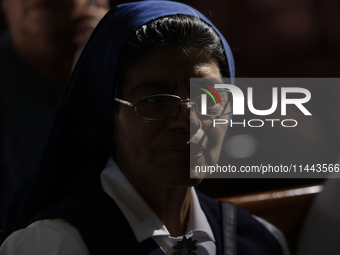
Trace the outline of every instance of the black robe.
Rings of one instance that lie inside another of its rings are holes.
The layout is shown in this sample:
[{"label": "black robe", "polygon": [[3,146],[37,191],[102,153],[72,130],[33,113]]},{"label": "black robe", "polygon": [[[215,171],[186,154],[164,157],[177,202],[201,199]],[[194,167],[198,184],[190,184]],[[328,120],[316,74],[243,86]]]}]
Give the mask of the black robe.
[{"label": "black robe", "polygon": [[[95,176],[89,183],[85,185],[71,198],[61,203],[47,211],[37,216],[35,220],[63,218],[67,220],[71,225],[78,229],[85,243],[91,254],[110,255],[108,254],[123,255],[129,254],[148,255],[160,255],[164,253],[152,238],[147,239],[139,244],[132,230],[124,215],[111,197],[102,190],[99,176]],[[278,242],[274,237],[266,228],[247,212],[241,208],[236,207],[234,218],[235,223],[234,236],[230,242],[235,242],[237,255],[282,255],[281,247]],[[197,191],[198,199],[212,229],[216,243],[216,254],[221,255],[225,254],[224,243],[225,234],[223,230],[222,209],[220,204],[209,197]]]}]

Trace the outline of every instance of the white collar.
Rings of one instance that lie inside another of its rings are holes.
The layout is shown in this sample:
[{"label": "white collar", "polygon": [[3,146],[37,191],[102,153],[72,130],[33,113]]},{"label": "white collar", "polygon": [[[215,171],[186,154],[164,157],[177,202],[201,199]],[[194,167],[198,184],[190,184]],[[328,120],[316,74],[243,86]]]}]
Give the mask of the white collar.
[{"label": "white collar", "polygon": [[[101,174],[101,184],[104,191],[112,198],[113,198],[117,205],[121,210],[133,231],[138,242],[141,242],[148,238],[156,236],[170,236],[169,232],[165,226],[125,176],[121,171],[115,161],[110,156],[105,168]],[[198,198],[194,188],[192,186],[191,191],[192,199],[190,202],[189,218],[187,230],[187,235],[191,234],[194,232],[202,232],[206,233],[211,241],[215,242],[215,240],[211,228],[203,211],[200,206]]]}]

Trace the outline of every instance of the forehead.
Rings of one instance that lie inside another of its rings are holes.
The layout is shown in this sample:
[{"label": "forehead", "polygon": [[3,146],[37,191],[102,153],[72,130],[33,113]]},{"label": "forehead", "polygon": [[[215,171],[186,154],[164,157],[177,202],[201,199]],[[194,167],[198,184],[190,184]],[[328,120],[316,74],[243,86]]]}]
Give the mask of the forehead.
[{"label": "forehead", "polygon": [[198,58],[193,55],[190,57],[184,56],[174,49],[168,48],[154,50],[135,62],[127,71],[125,77],[125,83],[122,89],[122,94],[132,93],[131,94],[143,95],[155,93],[174,93],[183,87],[189,89],[190,82],[190,78],[219,78],[221,77],[218,65],[212,60],[208,60],[205,58]]}]

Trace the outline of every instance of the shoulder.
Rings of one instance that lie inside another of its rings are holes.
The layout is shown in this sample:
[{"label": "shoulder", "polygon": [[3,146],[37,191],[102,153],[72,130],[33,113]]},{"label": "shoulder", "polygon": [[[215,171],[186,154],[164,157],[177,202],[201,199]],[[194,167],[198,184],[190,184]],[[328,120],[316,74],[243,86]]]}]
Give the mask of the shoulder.
[{"label": "shoulder", "polygon": [[283,234],[276,227],[265,220],[256,216],[252,215],[248,212],[242,208],[236,206],[237,210],[237,215],[236,213],[237,221],[236,231],[237,235],[237,247],[240,254],[275,254],[290,255],[289,250]]},{"label": "shoulder", "polygon": [[[237,254],[257,254],[284,255],[288,255],[289,251],[283,234],[274,226],[266,221],[251,214],[242,208],[241,207],[233,206],[234,210],[234,216],[236,240]],[[198,197],[202,208],[203,209],[212,227],[222,226],[224,223],[222,219],[224,213],[231,213],[222,210],[221,202],[217,202],[211,198],[199,192],[197,192]],[[215,222],[218,224],[211,224]]]},{"label": "shoulder", "polygon": [[28,226],[27,228],[19,230],[11,234],[4,242],[0,248],[0,255],[10,255],[14,254],[19,255],[33,255],[42,254],[69,255],[73,254],[88,255],[89,253],[78,230],[62,219],[55,219],[53,220],[45,220],[37,221]]}]

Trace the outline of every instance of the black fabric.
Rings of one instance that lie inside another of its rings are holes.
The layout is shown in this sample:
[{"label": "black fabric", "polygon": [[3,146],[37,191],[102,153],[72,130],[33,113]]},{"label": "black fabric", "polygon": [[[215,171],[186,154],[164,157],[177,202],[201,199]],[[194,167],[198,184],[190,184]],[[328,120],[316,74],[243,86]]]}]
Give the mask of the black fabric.
[{"label": "black fabric", "polygon": [[3,226],[4,218],[5,205],[9,198],[25,179],[34,171],[36,167],[51,125],[58,99],[61,94],[62,88],[48,82],[35,73],[26,63],[22,61],[13,48],[9,34],[5,32],[0,35],[0,230]]},{"label": "black fabric", "polygon": [[221,201],[222,212],[223,224],[222,224],[224,236],[223,243],[224,241],[224,255],[235,255],[236,253],[236,223],[237,219],[236,212],[236,207],[234,203],[223,201],[222,203]]},{"label": "black fabric", "polygon": [[[57,205],[45,212],[36,216],[33,221],[45,219],[54,219],[61,218],[65,219],[79,231],[85,243],[91,254],[109,255],[113,253],[117,255],[135,254],[142,255],[150,254],[155,255],[165,254],[151,237],[140,243],[138,243],[130,226],[119,208],[115,203],[112,198],[105,193],[101,187],[99,174],[97,173],[82,187],[68,199]],[[278,242],[267,229],[247,212],[241,208],[236,208],[236,234],[235,238],[237,255],[282,255],[281,247]],[[197,191],[200,204],[213,231],[216,243],[216,255],[224,255],[222,220],[222,210],[221,203],[218,203],[209,197]]]},{"label": "black fabric", "polygon": [[[251,217],[249,213],[238,206],[237,211],[237,247],[237,255],[258,254],[267,254],[278,255],[282,254],[282,249],[276,238],[259,222],[255,218]],[[256,253],[253,252],[256,251]]]},{"label": "black fabric", "polygon": [[221,205],[209,197],[202,193],[198,191],[196,191],[198,196],[201,207],[204,212],[211,227],[213,231],[214,236],[216,243],[216,254],[220,255],[221,254],[222,255],[224,250],[223,245],[223,235],[222,222]]},{"label": "black fabric", "polygon": [[[259,222],[246,211],[240,207],[236,207],[236,223],[235,221],[236,229],[236,255],[282,255],[283,253],[281,246],[275,237]],[[217,250],[217,254],[224,254],[223,246],[222,223],[222,209],[221,203],[218,203],[209,197],[199,192],[197,192],[201,207],[206,215],[209,223],[212,228],[216,240]]]},{"label": "black fabric", "polygon": [[36,216],[34,220],[60,218],[64,218],[80,232],[91,254],[95,254],[108,255],[113,253],[116,254],[164,254],[157,244],[151,238],[146,240],[141,243],[138,243],[130,226],[119,208],[111,198],[101,188],[99,175],[95,174],[91,180],[82,187],[68,199],[50,209],[42,214]]}]

